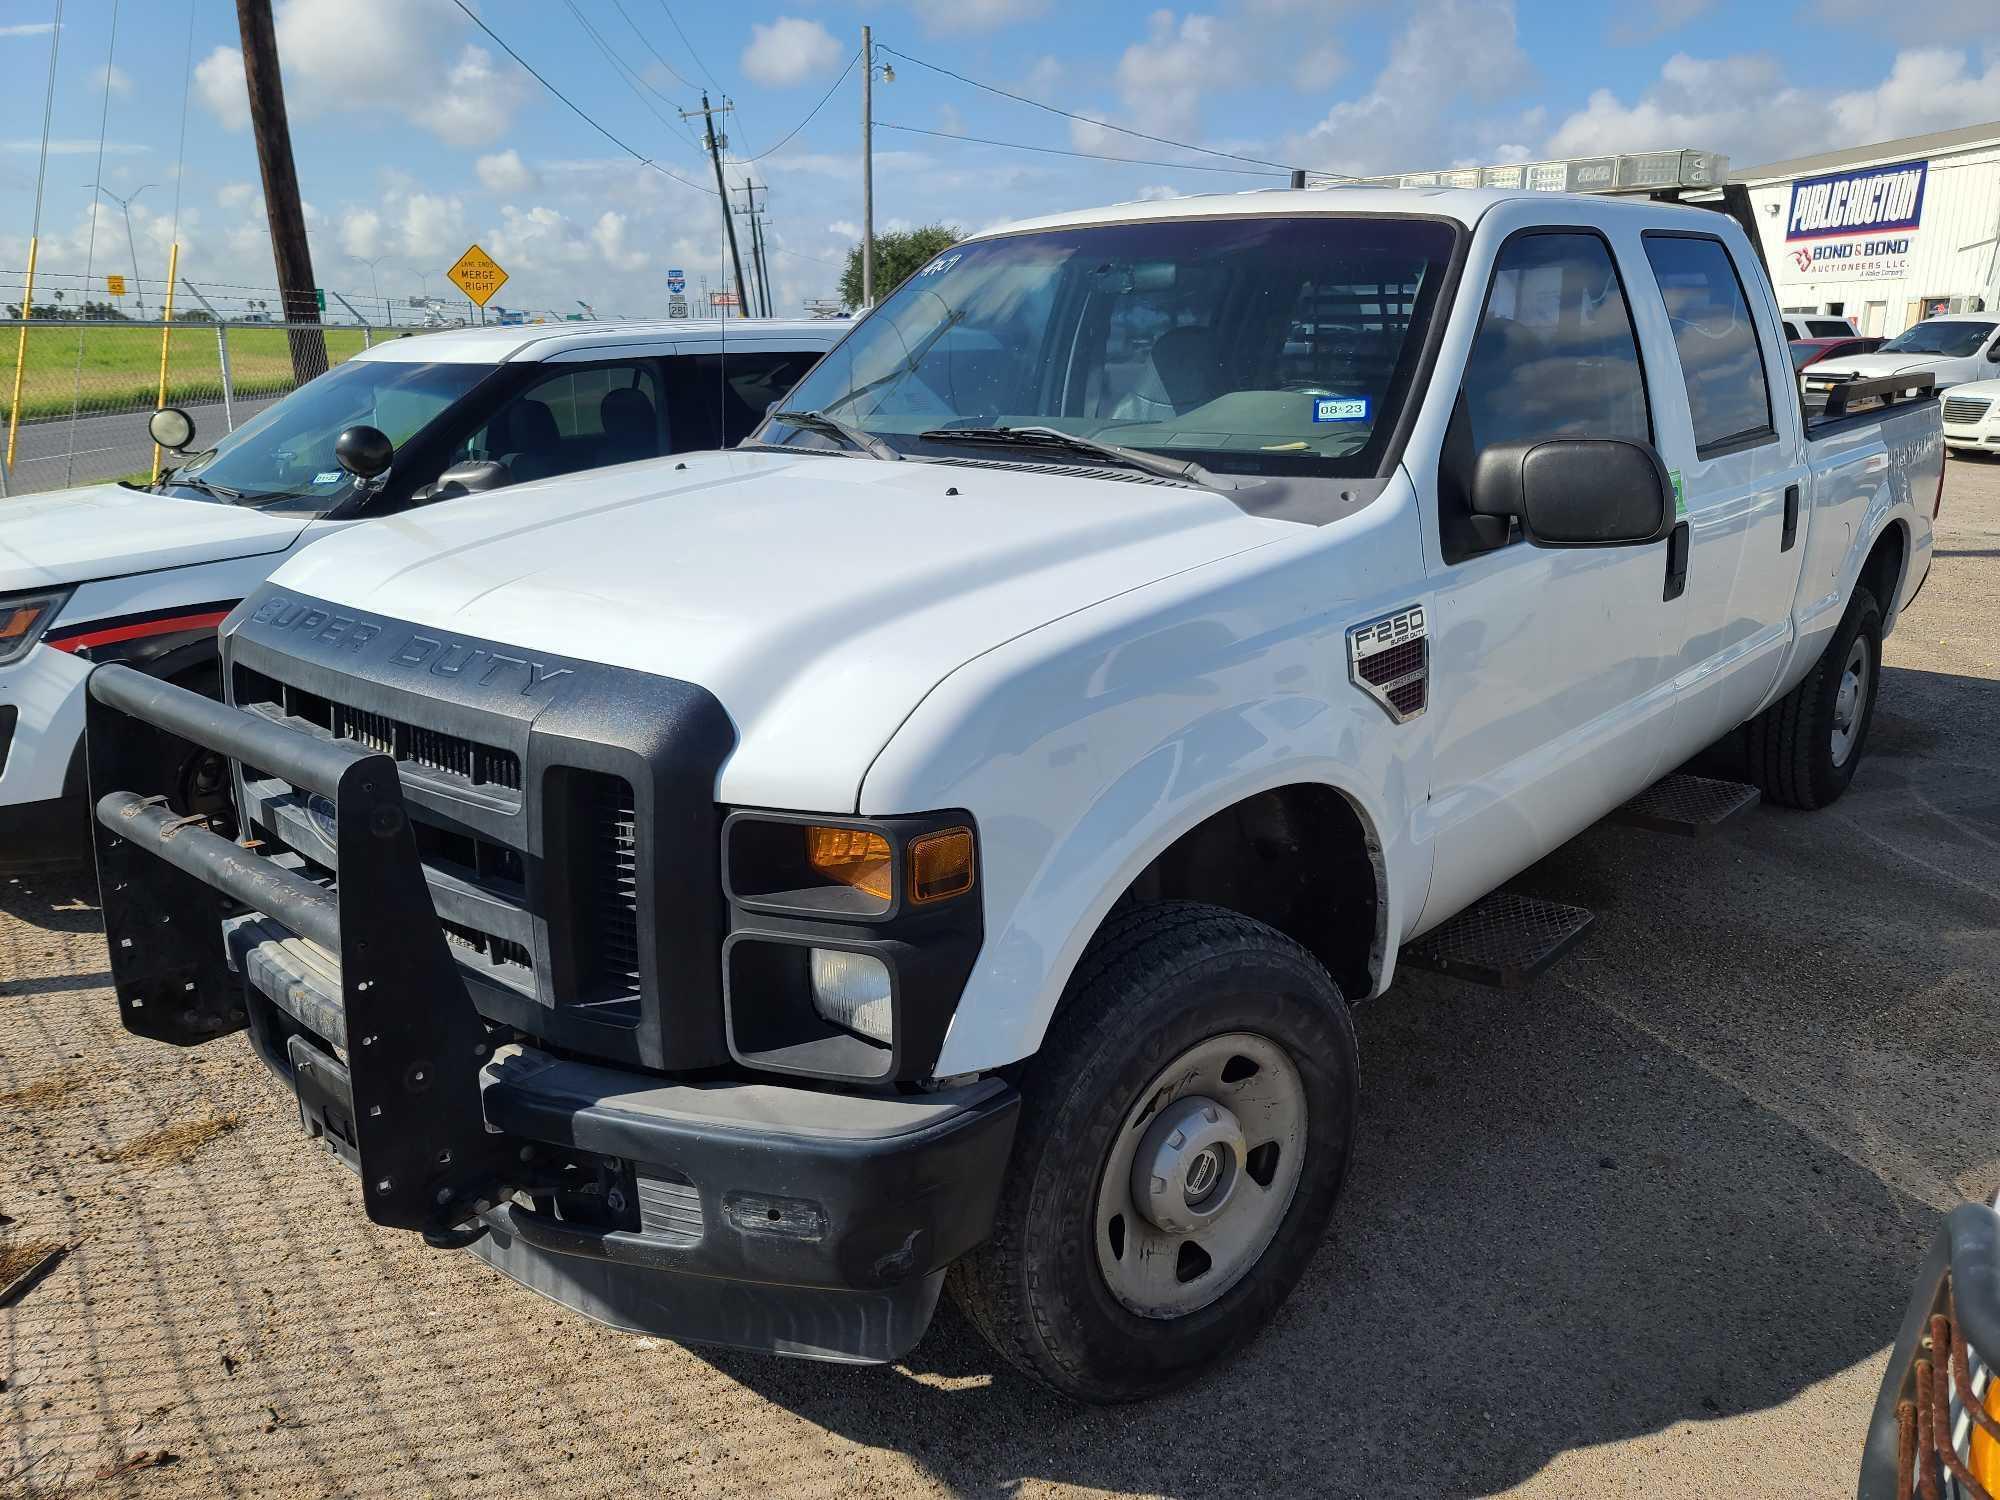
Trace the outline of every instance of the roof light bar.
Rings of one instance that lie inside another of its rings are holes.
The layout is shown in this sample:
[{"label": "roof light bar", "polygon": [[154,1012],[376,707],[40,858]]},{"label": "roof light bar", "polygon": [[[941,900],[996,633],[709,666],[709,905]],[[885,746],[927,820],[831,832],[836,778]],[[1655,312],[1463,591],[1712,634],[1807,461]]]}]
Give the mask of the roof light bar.
[{"label": "roof light bar", "polygon": [[1571,158],[1564,160],[1467,167],[1348,180],[1344,185],[1411,187],[1488,187],[1520,190],[1604,194],[1653,192],[1665,189],[1721,187],[1727,180],[1728,158],[1720,153],[1684,149]]}]

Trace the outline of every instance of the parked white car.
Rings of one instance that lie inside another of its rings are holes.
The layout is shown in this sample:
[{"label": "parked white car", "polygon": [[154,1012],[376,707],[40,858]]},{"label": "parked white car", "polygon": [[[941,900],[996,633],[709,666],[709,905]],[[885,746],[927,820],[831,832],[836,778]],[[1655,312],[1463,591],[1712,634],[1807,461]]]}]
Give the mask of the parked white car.
[{"label": "parked white car", "polygon": [[[489,327],[386,340],[302,387],[204,450],[185,457],[150,490],[108,483],[0,502],[0,868],[42,863],[85,849],[89,822],[82,801],[83,682],[93,662],[124,661],[173,683],[215,690],[217,623],[286,556],[341,528],[394,516],[420,533],[417,512],[435,499],[738,441],[844,331],[845,323],[763,320]],[[216,759],[186,756],[170,796],[183,809],[215,806],[227,793]],[[359,428],[362,432],[343,454],[336,442]]]},{"label": "parked white car", "polygon": [[1851,319],[1839,315],[1786,313],[1782,319],[1786,339],[1790,341],[1826,337],[1842,337],[1855,336],[1857,331]]},{"label": "parked white car", "polygon": [[[1737,222],[1698,208],[1512,191],[1337,189],[1145,201],[998,228],[935,257],[859,323],[742,448],[576,477],[333,538],[293,558],[224,625],[226,706],[105,666],[91,676],[91,769],[111,966],[127,1027],[185,1045],[241,1030],[298,1097],[307,1127],[359,1171],[368,1216],[471,1251],[532,1290],[622,1328],[840,1361],[897,1359],[922,1335],[945,1282],[1006,1359],[1079,1399],[1126,1400],[1176,1385],[1256,1335],[1316,1256],[1355,1147],[1360,1064],[1348,1006],[1387,990],[1401,962],[1533,974],[1590,918],[1499,887],[1745,723],[1755,785],[1724,786],[1724,806],[1830,804],[1861,765],[1881,677],[1880,642],[1927,573],[1943,466],[1938,407],[1921,379],[1852,388],[1807,422],[1769,281]],[[235,761],[248,849],[155,807],[122,754],[136,724],[178,733]],[[251,910],[225,924],[232,971],[213,914],[221,891]],[[314,1231],[337,1241],[344,1207],[329,1200]]]},{"label": "parked white car", "polygon": [[1806,368],[1804,386],[1809,397],[1816,396],[1834,382],[1918,373],[1931,373],[1939,390],[2000,375],[2000,318],[1992,314],[1955,314],[1928,319],[1905,330],[1870,354],[1831,359]]},{"label": "parked white car", "polygon": [[1949,451],[1961,454],[1977,452],[2000,458],[2000,378],[1965,383],[1954,387],[1942,402],[1944,440]]}]

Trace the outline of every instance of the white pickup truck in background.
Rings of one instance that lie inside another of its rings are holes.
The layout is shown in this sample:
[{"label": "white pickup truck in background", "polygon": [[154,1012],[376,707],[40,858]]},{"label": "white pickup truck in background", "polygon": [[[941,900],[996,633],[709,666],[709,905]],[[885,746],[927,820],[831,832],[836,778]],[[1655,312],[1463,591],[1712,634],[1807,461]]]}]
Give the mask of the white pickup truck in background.
[{"label": "white pickup truck in background", "polygon": [[[0,871],[57,862],[87,853],[90,821],[83,803],[83,680],[93,662],[123,661],[172,682],[216,692],[216,624],[290,553],[356,522],[408,517],[434,499],[739,440],[845,329],[841,323],[762,321],[492,327],[385,340],[306,385],[198,452],[186,414],[167,410],[154,421],[186,427],[168,436],[171,468],[149,489],[105,482],[0,505]],[[226,776],[213,756],[179,755],[171,798],[183,812],[227,805]],[[355,452],[336,453],[336,439],[360,425]]]},{"label": "white pickup truck in background", "polygon": [[[1499,888],[1592,822],[1622,809],[1659,827],[1768,801],[1812,809],[1840,797],[1864,755],[1886,634],[1927,573],[1944,461],[1928,380],[1846,384],[1808,424],[1772,291],[1736,222],[1695,208],[1509,191],[1330,189],[1144,202],[995,229],[936,257],[856,327],[744,445],[455,503],[417,525],[357,528],[294,557],[223,626],[226,706],[106,665],[90,677],[90,756],[111,963],[127,1026],[187,1046],[240,1029],[298,1096],[305,1124],[358,1171],[368,1217],[474,1253],[526,1286],[615,1326],[840,1361],[895,1359],[921,1336],[947,1278],[977,1326],[1021,1369],[1083,1400],[1134,1399],[1187,1379],[1267,1323],[1319,1246],[1348,1168],[1361,1077],[1348,1007],[1387,989],[1401,961],[1504,982],[1538,973],[1590,916]],[[247,846],[175,818],[122,755],[134,718],[231,758]],[[1684,760],[1747,724],[1750,786],[1673,776]]]}]

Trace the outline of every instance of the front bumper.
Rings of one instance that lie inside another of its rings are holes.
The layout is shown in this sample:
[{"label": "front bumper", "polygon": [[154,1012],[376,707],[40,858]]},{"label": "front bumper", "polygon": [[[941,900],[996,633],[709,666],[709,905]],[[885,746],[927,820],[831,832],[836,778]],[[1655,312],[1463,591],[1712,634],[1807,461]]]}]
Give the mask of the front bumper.
[{"label": "front bumper", "polygon": [[1916,1493],[1966,1500],[1979,1493],[1963,1482],[1969,1477],[1990,1493],[2000,1493],[2000,1388],[1995,1384],[2000,1363],[2000,1205],[1966,1203],[1949,1214],[1925,1258],[1880,1387],[1862,1458],[1857,1500],[1895,1500]]},{"label": "front bumper", "polygon": [[[137,1033],[189,1046],[247,1027],[261,1058],[293,1087],[304,1125],[359,1173],[368,1217],[474,1253],[529,1288],[612,1325],[678,1339],[850,1361],[887,1361],[906,1351],[926,1328],[946,1265],[988,1236],[1019,1097],[997,1079],[931,1095],[861,1094],[819,1088],[675,1078],[563,1059],[517,1028],[479,1014],[437,920],[394,761],[348,741],[315,737],[115,667],[92,677],[90,759],[107,935],[124,1024]],[[123,788],[119,715],[131,716],[292,782],[329,803],[339,879],[329,887]]]}]

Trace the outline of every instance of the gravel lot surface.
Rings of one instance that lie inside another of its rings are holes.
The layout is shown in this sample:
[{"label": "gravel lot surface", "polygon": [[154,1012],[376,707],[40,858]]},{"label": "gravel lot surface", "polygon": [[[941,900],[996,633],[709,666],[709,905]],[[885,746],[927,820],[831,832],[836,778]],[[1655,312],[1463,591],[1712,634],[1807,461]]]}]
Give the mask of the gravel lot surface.
[{"label": "gravel lot surface", "polygon": [[691,1350],[607,1331],[530,1296],[472,1260],[366,1224],[353,1180],[298,1132],[293,1111],[239,1039],[183,1053],[128,1037],[118,1026],[91,887],[62,878],[0,883],[0,1214],[0,1256],[53,1242],[68,1253],[0,1319],[0,1495],[193,1495],[1054,1494],[1837,1496],[1851,1493],[1865,1419],[1917,1265],[1942,1209],[2000,1184],[2000,463],[1953,460],[1933,577],[1892,640],[1869,757],[1847,799],[1817,816],[1760,809],[1702,843],[1600,826],[1529,871],[1521,886],[1595,908],[1600,922],[1578,950],[1531,990],[1504,995],[1414,974],[1359,1015],[1366,1092],[1356,1167],[1329,1238],[1277,1324],[1235,1363],[1175,1398],[1111,1413],[1072,1408],[1005,1371],[949,1305],[907,1365],[860,1371]]}]

